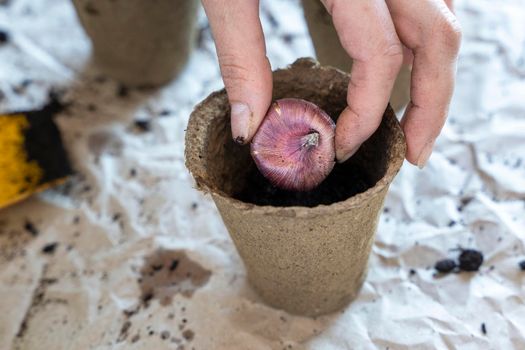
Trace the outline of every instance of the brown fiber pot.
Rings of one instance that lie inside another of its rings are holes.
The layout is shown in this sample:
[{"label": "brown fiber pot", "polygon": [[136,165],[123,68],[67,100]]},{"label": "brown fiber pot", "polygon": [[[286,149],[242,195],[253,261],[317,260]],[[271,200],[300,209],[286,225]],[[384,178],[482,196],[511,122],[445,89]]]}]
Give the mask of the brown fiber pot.
[{"label": "brown fiber pot", "polygon": [[110,1],[78,0],[73,0],[79,18],[93,45],[93,53],[96,64],[105,72],[122,83],[135,86],[153,86],[167,83],[181,71],[188,59],[196,39],[196,22],[199,0],[157,0],[153,1],[137,0],[114,0]]},{"label": "brown fiber pot", "polygon": [[[232,141],[230,129],[229,108],[226,92],[222,90],[212,94],[197,106],[190,117],[186,137],[186,164],[193,176],[199,189],[211,194],[227,228],[247,269],[249,282],[266,303],[296,314],[313,316],[335,311],[344,306],[356,297],[366,276],[367,264],[384,199],[390,184],[402,165],[406,148],[403,133],[391,108],[387,108],[381,125],[375,133],[348,162],[348,166],[361,167],[374,185],[366,191],[341,202],[313,207],[285,207],[261,206],[242,202],[234,198],[235,194],[245,183],[248,171],[254,166],[247,147],[238,146]],[[337,116],[345,108],[348,75],[336,69],[322,66],[312,59],[300,59],[288,68],[274,72],[274,99],[289,97],[303,98],[317,104],[332,116]]]}]

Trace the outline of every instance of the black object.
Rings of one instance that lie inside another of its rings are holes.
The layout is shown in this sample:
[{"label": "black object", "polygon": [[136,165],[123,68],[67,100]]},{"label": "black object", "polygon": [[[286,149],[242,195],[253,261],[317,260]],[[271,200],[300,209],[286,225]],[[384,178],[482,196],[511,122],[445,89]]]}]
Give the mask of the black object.
[{"label": "black object", "polygon": [[9,40],[9,34],[5,31],[1,29],[0,30],[0,45],[7,43]]},{"label": "black object", "polygon": [[435,269],[439,272],[444,273],[448,273],[455,269],[457,266],[456,262],[454,260],[450,259],[445,259],[438,261],[435,265]]},{"label": "black object", "polygon": [[142,132],[146,132],[151,130],[151,125],[149,120],[135,120],[134,123],[135,127]]},{"label": "black object", "polygon": [[42,253],[47,254],[53,254],[55,251],[58,245],[58,243],[56,242],[52,243],[50,243],[46,245],[42,248]]},{"label": "black object", "polygon": [[482,253],[480,251],[472,249],[462,249],[459,258],[459,268],[464,271],[478,271],[483,262],[484,258]]},{"label": "black object", "polygon": [[14,114],[24,114],[29,122],[29,126],[24,132],[24,148],[27,153],[28,161],[35,160],[44,171],[43,177],[40,182],[45,183],[71,175],[73,171],[70,165],[69,160],[61,140],[61,135],[59,129],[52,119],[56,114],[64,110],[67,106],[61,103],[55,93],[50,93],[50,100],[48,104],[41,109],[30,111],[22,111]]},{"label": "black object", "polygon": [[170,271],[174,271],[178,266],[179,262],[176,258],[175,260],[173,260],[171,264],[169,269]]},{"label": "black object", "polygon": [[292,206],[297,206],[314,207],[321,204],[327,205],[345,200],[357,194],[364,192],[375,184],[362,166],[351,164],[347,162],[342,164],[336,164],[333,170],[323,182],[318,187],[306,192],[299,192],[283,190],[273,186],[259,171],[255,166],[249,172],[246,182],[239,192],[238,191],[233,197],[244,202],[251,203],[258,205],[269,205],[281,207]]},{"label": "black object", "polygon": [[128,97],[129,93],[129,89],[128,87],[124,85],[120,85],[118,88],[117,92],[117,96],[121,98],[125,98]]},{"label": "black object", "polygon": [[24,225],[24,229],[32,235],[36,237],[37,236],[39,232],[38,230],[32,222],[28,221],[26,221]]},{"label": "black object", "polygon": [[524,260],[520,262],[519,261],[519,266],[522,271],[525,271],[525,260]]}]

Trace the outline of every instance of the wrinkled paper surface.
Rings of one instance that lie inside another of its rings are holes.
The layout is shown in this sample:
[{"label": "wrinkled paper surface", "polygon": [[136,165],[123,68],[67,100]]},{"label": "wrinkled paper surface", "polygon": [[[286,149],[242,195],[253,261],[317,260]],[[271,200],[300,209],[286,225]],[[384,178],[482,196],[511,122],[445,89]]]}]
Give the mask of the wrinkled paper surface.
[{"label": "wrinkled paper surface", "polygon": [[[406,163],[390,190],[371,257],[368,277],[358,299],[339,313],[314,319],[293,316],[264,305],[247,285],[245,271],[211,199],[196,191],[183,162],[184,127],[195,103],[222,86],[211,36],[202,11],[200,15],[200,43],[181,78],[159,91],[129,91],[128,97],[118,97],[119,85],[103,78],[90,61],[90,44],[79,25],[69,0],[11,0],[9,6],[0,6],[0,27],[9,30],[12,41],[0,47],[0,89],[5,96],[0,103],[1,110],[35,108],[44,103],[49,87],[65,88],[66,99],[74,102],[70,111],[57,118],[77,174],[62,186],[0,212],[0,349],[461,349],[525,349],[525,272],[519,270],[518,262],[525,259],[525,85],[525,11],[523,0],[457,0],[457,13],[465,30],[457,78],[457,85],[449,119],[427,167],[422,172]],[[301,56],[314,55],[297,1],[262,1],[262,18],[267,38],[268,54],[274,68],[285,66]],[[437,259],[457,256],[457,246],[477,248],[484,252],[485,260],[480,272],[434,277],[433,265]],[[151,120],[151,130],[143,133],[132,124],[134,120]],[[49,243],[58,243],[52,254],[41,251]]]}]

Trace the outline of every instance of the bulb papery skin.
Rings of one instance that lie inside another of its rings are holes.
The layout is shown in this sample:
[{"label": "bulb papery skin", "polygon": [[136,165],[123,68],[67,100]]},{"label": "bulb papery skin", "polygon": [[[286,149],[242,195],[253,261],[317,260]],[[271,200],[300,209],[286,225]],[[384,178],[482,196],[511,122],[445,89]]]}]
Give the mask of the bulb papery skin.
[{"label": "bulb papery skin", "polygon": [[300,99],[287,98],[278,100],[272,104],[251,143],[251,154],[259,170],[273,185],[282,189],[293,191],[308,191],[314,189],[325,179],[332,170],[335,164],[335,148],[334,144],[335,130],[335,123],[325,112],[313,103]]}]

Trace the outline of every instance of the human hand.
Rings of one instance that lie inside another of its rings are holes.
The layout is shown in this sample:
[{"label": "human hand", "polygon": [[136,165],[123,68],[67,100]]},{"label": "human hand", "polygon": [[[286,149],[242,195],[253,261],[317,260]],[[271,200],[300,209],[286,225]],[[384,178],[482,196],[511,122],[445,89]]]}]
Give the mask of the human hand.
[{"label": "human hand", "polygon": [[[425,165],[430,155],[435,141],[446,119],[454,85],[456,62],[461,39],[460,27],[451,10],[452,0],[322,0],[332,19],[342,45],[353,61],[347,97],[348,106],[341,114],[337,122],[335,142],[337,160],[343,162],[356,152],[360,146],[379,126],[395,80],[403,61],[413,64],[411,83],[411,100],[401,121],[407,140],[407,160],[421,168]],[[267,59],[264,38],[258,12],[259,2],[255,0],[202,0],[214,35],[221,71],[232,109],[232,134],[235,140],[242,144],[251,140],[271,104],[272,88],[271,67]]]}]

